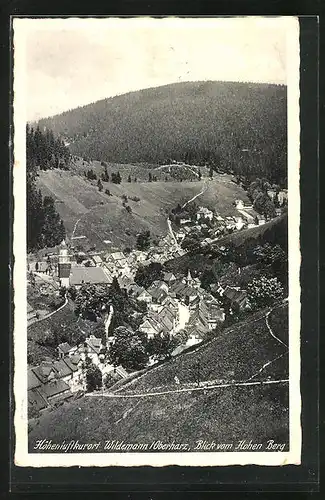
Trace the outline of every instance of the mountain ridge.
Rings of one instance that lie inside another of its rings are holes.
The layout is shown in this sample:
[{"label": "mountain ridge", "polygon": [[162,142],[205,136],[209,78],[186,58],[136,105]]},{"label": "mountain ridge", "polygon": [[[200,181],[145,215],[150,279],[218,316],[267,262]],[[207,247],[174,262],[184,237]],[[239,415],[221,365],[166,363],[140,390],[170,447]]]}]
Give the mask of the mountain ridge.
[{"label": "mountain ridge", "polygon": [[161,89],[177,84],[203,84],[216,83],[240,85],[242,84],[247,85],[275,87],[287,88],[287,85],[279,83],[256,82],[248,80],[245,80],[238,82],[231,80],[209,80],[205,81],[197,80],[193,81],[189,80],[189,81],[169,83],[164,85],[142,88],[144,89],[132,90],[125,92],[119,93],[112,96],[106,97],[93,101],[83,104],[75,108],[71,108],[52,115],[44,116],[38,119],[28,120],[28,123],[35,125],[44,121],[53,119],[60,116],[71,112],[77,109],[85,108],[92,105],[113,99],[118,98],[122,96],[127,96],[131,94],[135,94],[139,92],[149,91],[153,89]]},{"label": "mountain ridge", "polygon": [[154,162],[158,164],[169,159],[207,162],[212,160],[220,170],[231,172],[265,176],[277,183],[286,177],[286,87],[274,84],[218,82],[186,82],[172,84],[135,91],[101,100],[49,118],[40,120],[39,126],[50,128],[56,133],[69,141],[72,154],[96,160],[126,163],[133,162]]}]

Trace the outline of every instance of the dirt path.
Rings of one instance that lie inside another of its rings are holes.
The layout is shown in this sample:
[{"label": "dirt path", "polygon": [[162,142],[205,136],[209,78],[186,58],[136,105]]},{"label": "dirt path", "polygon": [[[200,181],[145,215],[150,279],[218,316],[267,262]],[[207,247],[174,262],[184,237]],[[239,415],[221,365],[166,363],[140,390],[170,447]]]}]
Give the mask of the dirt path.
[{"label": "dirt path", "polygon": [[268,320],[269,315],[276,309],[283,306],[287,299],[284,299],[283,304],[280,305],[273,308],[269,311],[266,313],[265,318],[266,325],[269,332],[271,336],[285,347],[286,347],[286,350],[280,355],[264,364],[257,372],[248,379],[248,381],[254,378],[258,375],[267,367],[279,359],[281,359],[284,355],[288,353],[288,346],[277,337],[273,332]]},{"label": "dirt path", "polygon": [[170,217],[167,217],[167,221],[168,229],[172,237],[175,244],[179,249],[180,247],[180,246],[178,242],[177,241],[176,237],[172,228],[171,222],[169,218]]},{"label": "dirt path", "polygon": [[277,309],[275,308],[274,308],[267,313],[265,317],[266,323],[266,327],[267,325],[268,330],[272,337],[280,343],[287,348],[288,348],[287,344],[285,343],[274,334],[268,320],[269,316],[274,309]]},{"label": "dirt path", "polygon": [[146,393],[132,394],[118,394],[114,393],[98,394],[90,393],[84,395],[87,397],[104,397],[116,399],[123,398],[141,398],[155,396],[161,396],[165,395],[185,392],[202,391],[220,388],[234,387],[272,385],[287,383],[289,382],[289,379],[281,379],[279,380],[274,380],[251,382],[234,382],[221,384],[211,385],[207,385],[207,381],[203,381],[199,387],[187,388],[157,392]]},{"label": "dirt path", "polygon": [[105,330],[106,339],[108,339],[108,334],[109,326],[110,326],[113,314],[114,313],[113,306],[114,305],[110,304],[109,309],[109,311],[107,319],[104,326]]},{"label": "dirt path", "polygon": [[190,203],[200,196],[208,189],[208,185],[207,185],[206,181],[204,181],[204,185],[201,191],[189,200],[183,204],[181,208],[183,209],[184,208]]},{"label": "dirt path", "polygon": [[57,309],[48,314],[43,317],[36,320],[30,323],[28,326],[30,326],[40,322],[51,317],[58,312],[64,308],[68,303],[68,298],[66,293],[65,297],[65,301],[63,305],[62,305]]}]

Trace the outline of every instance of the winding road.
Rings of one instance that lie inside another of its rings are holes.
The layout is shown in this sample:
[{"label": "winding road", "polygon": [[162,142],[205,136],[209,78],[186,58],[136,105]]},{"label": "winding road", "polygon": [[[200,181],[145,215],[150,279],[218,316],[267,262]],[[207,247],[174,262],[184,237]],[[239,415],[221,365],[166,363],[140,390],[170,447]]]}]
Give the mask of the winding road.
[{"label": "winding road", "polygon": [[65,307],[68,303],[68,298],[66,293],[65,296],[65,302],[57,309],[46,315],[41,318],[37,319],[36,320],[29,323],[28,326],[28,327],[35,324],[45,320],[51,317],[55,314],[57,313]]}]

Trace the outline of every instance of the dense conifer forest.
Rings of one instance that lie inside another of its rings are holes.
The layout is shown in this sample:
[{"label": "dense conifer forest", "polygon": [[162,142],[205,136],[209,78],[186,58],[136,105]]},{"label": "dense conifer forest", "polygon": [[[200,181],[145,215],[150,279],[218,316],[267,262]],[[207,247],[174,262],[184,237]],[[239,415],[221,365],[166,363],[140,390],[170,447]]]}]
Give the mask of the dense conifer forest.
[{"label": "dense conifer forest", "polygon": [[64,224],[55,207],[55,202],[53,198],[49,196],[42,197],[41,191],[37,189],[36,182],[36,178],[39,170],[44,170],[58,168],[69,170],[70,155],[69,151],[60,139],[55,139],[52,131],[47,129],[42,132],[38,126],[35,130],[27,124],[26,131],[26,164],[27,206],[27,247],[28,251],[34,251],[46,247],[52,247],[60,243],[65,236],[65,229]]},{"label": "dense conifer forest", "polygon": [[69,140],[71,153],[84,158],[108,162],[125,163],[145,162],[158,165],[168,163],[172,160],[185,162],[191,165],[209,165],[214,171],[232,173],[250,182],[257,177],[265,177],[269,182],[285,187],[287,180],[287,99],[285,86],[249,83],[219,82],[186,82],[138,91],[99,101],[40,121],[41,125],[51,128],[57,134]]}]

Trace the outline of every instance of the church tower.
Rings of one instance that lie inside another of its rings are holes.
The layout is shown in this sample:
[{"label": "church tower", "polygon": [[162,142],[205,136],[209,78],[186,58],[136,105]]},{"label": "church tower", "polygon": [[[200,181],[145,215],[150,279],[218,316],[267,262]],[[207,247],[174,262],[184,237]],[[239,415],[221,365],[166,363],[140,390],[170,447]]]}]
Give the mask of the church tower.
[{"label": "church tower", "polygon": [[193,282],[193,279],[190,272],[190,269],[188,269],[187,280],[186,278],[187,284],[188,286],[192,286]]},{"label": "church tower", "polygon": [[68,288],[70,284],[70,279],[71,263],[69,254],[67,246],[65,240],[63,240],[60,247],[59,253],[58,274],[61,286],[64,287]]}]

